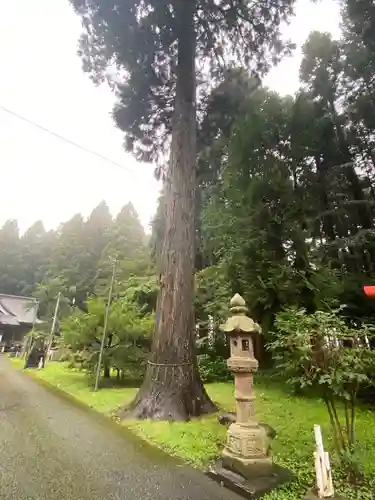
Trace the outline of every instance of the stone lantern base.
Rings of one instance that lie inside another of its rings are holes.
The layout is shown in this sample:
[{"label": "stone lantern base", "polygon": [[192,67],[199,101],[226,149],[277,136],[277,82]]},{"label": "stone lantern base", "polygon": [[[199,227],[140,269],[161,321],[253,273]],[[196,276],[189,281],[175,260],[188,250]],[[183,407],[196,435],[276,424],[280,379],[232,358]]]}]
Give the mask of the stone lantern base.
[{"label": "stone lantern base", "polygon": [[216,462],[215,466],[210,469],[209,476],[224,486],[241,495],[251,499],[258,499],[270,491],[284,483],[292,479],[292,474],[287,470],[273,463],[272,458],[269,452],[269,437],[265,428],[254,422],[246,425],[237,423],[233,423],[229,426],[226,446],[223,451],[222,458]]},{"label": "stone lantern base", "polygon": [[263,470],[263,473],[255,474],[252,477],[246,478],[240,474],[234,472],[223,465],[222,458],[213,465],[208,472],[209,477],[210,477],[221,485],[242,496],[251,500],[259,499],[274,489],[291,480],[293,476],[289,471],[275,464],[268,468],[268,471]]},{"label": "stone lantern base", "polygon": [[229,427],[227,437],[227,444],[223,451],[222,458],[222,463],[224,467],[247,478],[251,478],[255,476],[264,475],[269,473],[273,466],[272,458],[269,454],[269,440],[265,429],[254,422],[253,425],[249,424],[232,423]]},{"label": "stone lantern base", "polygon": [[245,459],[233,456],[224,452],[221,460],[223,467],[241,475],[247,479],[251,479],[257,476],[263,476],[268,474],[273,468],[273,462],[271,458],[257,459]]}]

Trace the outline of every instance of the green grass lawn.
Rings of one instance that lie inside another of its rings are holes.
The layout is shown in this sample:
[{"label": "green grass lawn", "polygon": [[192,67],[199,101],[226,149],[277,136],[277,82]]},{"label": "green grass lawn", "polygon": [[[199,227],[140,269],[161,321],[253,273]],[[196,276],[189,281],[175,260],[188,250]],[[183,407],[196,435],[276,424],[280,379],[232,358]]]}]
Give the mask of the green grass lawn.
[{"label": "green grass lawn", "polygon": [[[256,403],[258,420],[269,424],[277,430],[277,437],[272,445],[275,461],[279,464],[287,467],[295,473],[297,479],[292,483],[267,496],[267,500],[297,500],[305,490],[314,483],[314,464],[313,457],[314,447],[313,424],[321,424],[326,449],[331,447],[329,422],[324,405],[318,400],[301,398],[291,395],[282,385],[258,377],[256,385]],[[176,423],[145,421],[126,421],[122,423],[141,437],[196,467],[203,468],[219,456],[225,440],[226,428],[218,423],[216,414],[184,423]],[[65,363],[48,363],[45,370],[32,371],[33,376],[42,379],[73,396],[80,401],[105,414],[110,414],[119,407],[130,402],[136,393],[137,388],[110,388],[94,393],[86,375],[82,372],[68,370]],[[368,477],[375,476],[375,415],[371,410],[363,408],[358,411],[357,426],[357,435],[360,445],[360,459]],[[223,409],[230,410],[234,408],[233,385],[228,383],[207,384],[207,390],[211,398]],[[347,487],[339,472],[333,468],[336,489],[348,499],[374,499],[370,490],[375,491],[375,484],[363,486],[358,491]],[[22,367],[23,363],[19,360],[12,360],[15,366]]]}]

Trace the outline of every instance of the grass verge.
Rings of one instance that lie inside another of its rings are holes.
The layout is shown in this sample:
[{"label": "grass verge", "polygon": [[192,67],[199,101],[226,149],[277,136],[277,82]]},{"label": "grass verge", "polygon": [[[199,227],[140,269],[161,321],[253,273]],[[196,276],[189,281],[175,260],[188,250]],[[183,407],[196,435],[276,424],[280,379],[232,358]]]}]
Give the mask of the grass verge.
[{"label": "grass verge", "polygon": [[[273,426],[278,433],[273,445],[274,458],[277,463],[290,469],[296,476],[295,481],[264,497],[268,500],[297,500],[306,489],[314,484],[314,473],[313,454],[314,448],[313,425],[320,423],[327,448],[331,446],[329,421],[323,404],[319,400],[301,398],[290,394],[282,386],[258,377],[256,385],[256,403],[258,419]],[[147,441],[182,459],[193,466],[203,469],[212,461],[219,456],[225,441],[226,428],[218,424],[216,415],[211,415],[184,423],[176,423],[145,421],[126,421],[122,424]],[[137,388],[107,388],[94,393],[87,377],[83,372],[69,370],[65,363],[48,363],[45,370],[29,372],[35,378],[40,379],[73,396],[81,402],[104,414],[110,415],[119,407],[130,402],[137,392]],[[367,478],[366,482],[356,488],[350,487],[346,484],[342,472],[334,466],[333,475],[337,492],[349,499],[372,500],[375,484],[371,478],[375,477],[375,415],[370,409],[360,408],[357,419],[358,459],[362,464]],[[222,409],[232,410],[234,406],[233,385],[228,383],[208,384],[207,389],[210,396]],[[15,367],[23,368],[23,362],[18,359],[11,359]]]}]

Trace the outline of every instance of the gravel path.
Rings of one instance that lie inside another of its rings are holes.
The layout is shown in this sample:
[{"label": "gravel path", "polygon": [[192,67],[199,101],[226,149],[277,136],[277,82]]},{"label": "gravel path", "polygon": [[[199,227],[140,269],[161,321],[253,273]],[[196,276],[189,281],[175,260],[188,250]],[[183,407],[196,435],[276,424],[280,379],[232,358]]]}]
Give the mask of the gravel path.
[{"label": "gravel path", "polygon": [[213,482],[201,473],[181,464],[130,435],[124,435],[102,419],[63,400],[13,368],[4,356],[0,354],[0,500],[148,500],[239,500],[237,496]]}]

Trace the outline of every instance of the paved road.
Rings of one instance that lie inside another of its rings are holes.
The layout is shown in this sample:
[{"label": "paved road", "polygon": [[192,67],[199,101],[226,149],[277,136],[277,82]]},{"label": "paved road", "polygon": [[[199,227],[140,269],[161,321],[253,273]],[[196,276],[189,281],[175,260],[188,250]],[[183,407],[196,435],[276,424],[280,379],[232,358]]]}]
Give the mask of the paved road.
[{"label": "paved road", "polygon": [[237,496],[221,487],[199,472],[177,462],[129,435],[125,436],[103,420],[59,398],[20,372],[11,368],[7,359],[0,355],[0,500],[7,500],[160,500],[238,500]]}]

